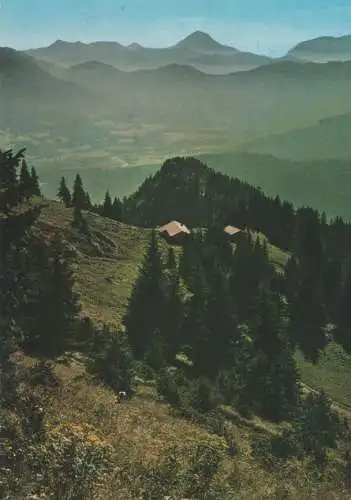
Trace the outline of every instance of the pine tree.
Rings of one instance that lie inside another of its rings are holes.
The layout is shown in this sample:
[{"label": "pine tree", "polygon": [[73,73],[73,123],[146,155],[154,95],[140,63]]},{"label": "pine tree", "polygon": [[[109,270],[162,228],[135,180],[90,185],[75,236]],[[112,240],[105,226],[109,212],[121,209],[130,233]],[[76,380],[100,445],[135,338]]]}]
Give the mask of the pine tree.
[{"label": "pine tree", "polygon": [[28,231],[40,214],[41,207],[19,214],[11,213],[11,209],[16,207],[18,200],[17,171],[20,161],[23,157],[23,150],[15,155],[10,151],[4,153],[0,151],[0,206],[7,216],[0,223],[0,302],[1,306],[0,325],[0,407],[13,406],[17,400],[17,372],[16,367],[11,358],[14,351],[20,346],[23,339],[23,333],[21,321],[27,293],[28,277],[28,270],[31,253],[28,247]]},{"label": "pine tree", "polygon": [[208,363],[208,345],[210,334],[206,320],[206,312],[208,292],[207,285],[204,281],[202,272],[201,271],[193,276],[193,282],[194,290],[192,295],[185,305],[185,311],[184,324],[182,329],[184,338],[182,339],[184,344],[190,348],[190,357],[193,363],[196,374],[201,375],[207,373]]},{"label": "pine tree", "polygon": [[103,333],[105,344],[99,343],[97,351],[93,350],[91,353],[89,367],[90,371],[98,376],[104,382],[116,392],[125,391],[130,395],[133,393],[133,386],[135,373],[134,366],[134,359],[125,333],[114,331],[104,325]]},{"label": "pine tree", "polygon": [[281,337],[278,352],[274,360],[270,366],[269,371],[265,380],[265,386],[262,395],[261,411],[263,415],[274,421],[291,420],[295,414],[300,401],[300,391],[299,376],[294,356],[294,351],[288,342],[287,337]]},{"label": "pine tree", "polygon": [[88,227],[85,219],[82,212],[81,208],[78,206],[74,206],[73,211],[73,216],[72,227],[73,227],[79,230],[80,232],[85,233],[88,231]]},{"label": "pine tree", "polygon": [[298,291],[299,281],[299,269],[297,260],[295,256],[291,256],[288,261],[286,265],[285,271],[284,278],[283,290],[289,302],[293,302],[295,298]]},{"label": "pine tree", "polygon": [[73,206],[77,209],[79,210],[83,210],[85,209],[86,201],[86,196],[85,192],[83,188],[83,184],[81,176],[77,173],[75,180],[73,189],[72,202]]},{"label": "pine tree", "polygon": [[89,192],[87,191],[86,190],[85,197],[85,206],[86,210],[90,210],[92,209],[92,205]]},{"label": "pine tree", "polygon": [[114,220],[118,221],[122,221],[123,215],[123,205],[121,201],[116,197],[115,196],[112,206],[112,216]]},{"label": "pine tree", "polygon": [[0,199],[0,210],[7,214],[11,209],[11,207],[17,205],[19,198],[17,175],[17,170],[19,167],[19,163],[23,160],[25,149],[21,149],[18,153],[14,155],[12,149],[4,152],[0,151],[0,190],[1,194]]},{"label": "pine tree", "polygon": [[171,245],[168,249],[167,259],[166,266],[169,271],[174,272],[177,270],[177,265],[173,247]]},{"label": "pine tree", "polygon": [[[43,269],[38,299],[32,305],[32,316],[35,320],[25,342],[28,350],[50,357],[56,357],[74,345],[75,337],[78,327],[78,315],[79,309],[78,298],[73,290],[74,280],[66,248],[58,234],[51,239],[52,246],[46,250],[47,256],[47,262]],[[45,260],[45,251],[43,256]]]},{"label": "pine tree", "polygon": [[164,319],[164,306],[165,300],[163,276],[163,265],[154,230],[151,235],[151,240],[136,282],[133,289],[128,308],[124,321],[130,344],[133,350],[136,359],[142,359],[146,352],[150,344],[154,332],[158,329],[162,330]]},{"label": "pine tree", "polygon": [[342,345],[343,345],[347,352],[351,352],[351,260],[347,267],[344,279],[341,286],[339,297],[337,315],[337,321],[336,340]]},{"label": "pine tree", "polygon": [[207,291],[206,306],[204,312],[204,319],[209,335],[206,346],[207,372],[206,374],[212,377],[216,375],[220,369],[227,368],[233,362],[229,355],[239,336],[239,332],[237,328],[236,319],[234,315],[229,293],[226,279],[222,269],[216,262],[211,269],[205,270],[207,277]]},{"label": "pine tree", "polygon": [[63,202],[66,207],[70,207],[72,202],[71,194],[67,186],[66,181],[64,177],[62,177],[60,183],[59,189],[57,195],[59,199]]},{"label": "pine tree", "polygon": [[294,358],[294,352],[288,341],[282,320],[282,313],[279,296],[267,287],[263,287],[260,296],[258,315],[259,320],[253,334],[256,354],[255,367],[249,380],[248,393],[254,402],[254,407],[266,417],[278,421],[292,416],[299,401],[298,375]]},{"label": "pine tree", "polygon": [[183,326],[184,312],[183,301],[181,296],[179,280],[179,276],[176,270],[173,269],[168,279],[167,293],[165,299],[165,310],[163,327],[165,348],[166,350],[165,355],[168,361],[173,361],[180,349],[183,340],[181,334],[182,324]]},{"label": "pine tree", "polygon": [[314,283],[312,279],[307,275],[302,277],[297,293],[290,306],[290,318],[288,331],[291,342],[295,345],[299,345],[305,357],[314,363],[317,362],[321,351],[325,349],[327,342],[325,330],[326,320],[327,320],[322,288],[319,283]]},{"label": "pine tree", "polygon": [[19,189],[20,197],[22,200],[30,198],[32,194],[32,179],[28,169],[28,167],[26,162],[23,158],[20,173],[19,185]]},{"label": "pine tree", "polygon": [[105,217],[112,217],[113,213],[112,206],[112,202],[111,197],[109,193],[109,191],[107,191],[105,195],[105,197],[102,209],[102,215]]},{"label": "pine tree", "polygon": [[[255,248],[250,235],[240,240],[237,245],[234,255],[232,268],[229,279],[229,287],[238,321],[240,323],[252,322],[259,294],[260,282],[260,270],[261,256]],[[262,271],[261,275],[265,275]]]},{"label": "pine tree", "polygon": [[34,196],[41,196],[41,191],[40,187],[39,178],[37,174],[36,169],[33,167],[32,166],[30,175],[31,179],[31,195]]}]

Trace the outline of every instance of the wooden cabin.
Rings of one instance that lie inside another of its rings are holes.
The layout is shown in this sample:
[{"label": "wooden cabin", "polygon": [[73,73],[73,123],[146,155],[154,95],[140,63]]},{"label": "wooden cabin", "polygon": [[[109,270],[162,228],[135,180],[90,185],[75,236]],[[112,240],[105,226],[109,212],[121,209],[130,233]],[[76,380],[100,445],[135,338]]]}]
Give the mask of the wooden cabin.
[{"label": "wooden cabin", "polygon": [[163,237],[171,244],[181,244],[187,236],[191,234],[191,232],[183,223],[176,221],[170,221],[170,222],[160,227],[156,228],[157,232]]}]

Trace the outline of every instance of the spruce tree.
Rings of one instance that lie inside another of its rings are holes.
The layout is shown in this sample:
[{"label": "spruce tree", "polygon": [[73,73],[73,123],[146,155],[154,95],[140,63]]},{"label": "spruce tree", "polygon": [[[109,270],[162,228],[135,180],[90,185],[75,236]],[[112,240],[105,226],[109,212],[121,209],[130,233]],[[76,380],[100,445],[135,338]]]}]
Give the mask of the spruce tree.
[{"label": "spruce tree", "polygon": [[167,269],[174,273],[177,269],[177,265],[173,247],[171,245],[168,249],[166,265]]},{"label": "spruce tree", "polygon": [[[234,255],[232,268],[229,279],[229,288],[232,298],[234,307],[237,317],[239,323],[243,323],[252,322],[256,308],[256,304],[259,294],[260,283],[260,265],[262,256],[255,248],[250,235],[238,241]],[[261,272],[262,277],[265,272]]]},{"label": "spruce tree", "polygon": [[190,357],[194,365],[194,370],[197,375],[202,375],[207,373],[208,365],[209,342],[210,334],[208,326],[206,322],[206,311],[208,294],[207,285],[203,278],[203,274],[199,268],[199,272],[193,276],[193,281],[194,291],[191,297],[185,304],[185,314],[183,328],[183,342],[185,346],[189,346],[190,350]]},{"label": "spruce tree", "polygon": [[166,350],[165,356],[169,361],[173,361],[176,354],[178,354],[182,344],[183,339],[181,335],[182,325],[183,325],[184,313],[183,301],[181,296],[179,280],[179,276],[176,270],[172,270],[168,278],[168,282],[167,291],[165,299],[165,306],[164,323],[163,327],[165,348]]},{"label": "spruce tree", "polygon": [[109,191],[107,191],[105,195],[104,204],[103,202],[102,211],[102,215],[105,217],[112,217],[113,213],[112,208],[112,202],[111,197],[109,193]]},{"label": "spruce tree", "polygon": [[267,286],[262,288],[260,296],[257,325],[253,332],[256,355],[255,366],[249,379],[248,392],[252,398],[255,409],[266,417],[277,421],[292,417],[299,400],[298,375],[294,358],[294,352],[288,340],[282,319],[283,313],[280,303],[279,295],[272,291]]},{"label": "spruce tree", "polygon": [[220,369],[224,369],[231,365],[232,361],[229,355],[235,343],[239,337],[239,333],[234,315],[226,278],[219,264],[214,263],[212,269],[205,270],[206,274],[210,271],[210,279],[207,277],[207,289],[206,306],[204,310],[204,319],[208,332],[208,336],[206,348],[207,352],[206,356],[207,360],[207,374],[211,377],[215,376]]},{"label": "spruce tree", "polygon": [[21,161],[23,160],[25,149],[21,149],[18,153],[14,155],[12,149],[4,152],[0,151],[0,194],[1,192],[0,201],[0,210],[7,213],[11,210],[11,207],[16,205],[19,200],[18,183],[17,179],[18,177],[17,170]]},{"label": "spruce tree", "polygon": [[40,214],[41,207],[19,214],[11,211],[16,208],[19,199],[16,179],[20,161],[23,157],[23,150],[15,155],[11,150],[4,153],[0,150],[0,206],[6,216],[0,223],[0,302],[1,306],[0,325],[0,407],[13,406],[17,400],[17,372],[16,367],[12,360],[12,354],[20,346],[23,339],[22,320],[23,311],[26,301],[30,264],[30,258],[31,254],[28,243],[28,234],[31,227]]},{"label": "spruce tree", "polygon": [[19,185],[19,189],[20,197],[22,200],[30,198],[30,197],[33,193],[32,192],[32,179],[28,169],[28,167],[26,162],[23,158],[20,172]]},{"label": "spruce tree", "polygon": [[135,372],[134,367],[134,359],[125,333],[115,331],[105,326],[103,330],[108,345],[104,346],[100,343],[98,351],[92,351],[90,357],[89,368],[92,373],[96,374],[99,378],[116,392],[125,391],[130,395],[133,393]]},{"label": "spruce tree", "polygon": [[346,269],[345,277],[341,285],[338,304],[337,315],[337,319],[336,340],[342,345],[343,345],[347,352],[351,353],[351,259]]},{"label": "spruce tree", "polygon": [[325,348],[327,344],[327,340],[325,331],[326,319],[326,311],[323,296],[323,290],[319,283],[314,283],[312,278],[311,280],[308,275],[302,277],[297,293],[290,306],[289,337],[294,345],[299,345],[305,357],[314,363],[318,361],[320,354]]},{"label": "spruce tree", "polygon": [[163,264],[157,242],[155,230],[151,234],[150,244],[145,256],[132,292],[127,312],[124,321],[130,344],[133,350],[136,359],[142,359],[151,343],[154,332],[158,329],[162,330],[164,319],[164,309],[165,297],[163,275]]},{"label": "spruce tree", "polygon": [[60,355],[66,350],[70,349],[75,343],[75,336],[78,329],[78,314],[79,310],[78,297],[73,290],[74,280],[66,247],[58,235],[54,235],[51,241],[52,245],[47,251],[48,261],[42,273],[42,282],[40,288],[38,300],[33,303],[33,316],[35,320],[30,333],[25,341],[29,350],[50,357],[55,357]]},{"label": "spruce tree", "polygon": [[88,233],[88,226],[84,216],[83,215],[81,208],[78,206],[74,206],[73,210],[73,214],[72,227],[76,228],[77,229],[82,233]]},{"label": "spruce tree", "polygon": [[61,177],[61,179],[59,189],[57,195],[59,199],[63,202],[66,207],[70,207],[72,202],[71,194],[67,186],[66,182],[65,177]]},{"label": "spruce tree", "polygon": [[34,196],[41,196],[41,191],[40,187],[39,178],[37,174],[36,169],[33,167],[32,166],[30,175],[31,179],[31,195]]},{"label": "spruce tree", "polygon": [[123,205],[121,201],[116,197],[115,197],[113,202],[112,205],[112,216],[114,220],[118,221],[122,221],[123,215]]},{"label": "spruce tree", "polygon": [[88,191],[86,191],[85,196],[85,206],[86,210],[90,210],[92,209],[92,205],[90,195]]},{"label": "spruce tree", "polygon": [[283,290],[289,302],[293,302],[295,298],[298,291],[299,281],[299,269],[297,260],[295,256],[291,256],[288,261],[285,268]]},{"label": "spruce tree", "polygon": [[72,199],[72,203],[75,208],[79,210],[83,210],[85,209],[86,201],[86,196],[85,192],[83,188],[83,184],[81,176],[77,173],[74,183]]}]

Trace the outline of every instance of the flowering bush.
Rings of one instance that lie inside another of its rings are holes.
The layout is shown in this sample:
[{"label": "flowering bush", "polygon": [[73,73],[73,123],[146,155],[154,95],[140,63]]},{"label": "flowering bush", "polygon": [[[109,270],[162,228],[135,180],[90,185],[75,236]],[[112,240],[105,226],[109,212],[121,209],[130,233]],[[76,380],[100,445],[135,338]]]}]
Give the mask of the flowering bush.
[{"label": "flowering bush", "polygon": [[12,440],[9,436],[2,444],[7,456],[7,462],[9,466],[6,470],[0,467],[0,491],[3,495],[24,494],[24,489],[26,494],[45,495],[49,498],[59,498],[63,500],[73,500],[94,498],[94,493],[103,483],[111,467],[111,447],[96,432],[94,428],[88,424],[62,423],[52,429],[47,431],[45,440],[40,441],[17,437]]}]

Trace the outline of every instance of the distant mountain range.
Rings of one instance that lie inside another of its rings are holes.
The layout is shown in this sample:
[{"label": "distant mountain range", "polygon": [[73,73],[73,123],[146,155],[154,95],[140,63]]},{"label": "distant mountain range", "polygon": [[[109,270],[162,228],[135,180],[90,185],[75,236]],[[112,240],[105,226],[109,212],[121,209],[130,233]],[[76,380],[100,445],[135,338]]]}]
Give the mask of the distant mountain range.
[{"label": "distant mountain range", "polygon": [[[247,71],[221,75],[208,75],[189,65],[172,64],[154,69],[126,72],[100,61],[88,61],[65,68],[59,68],[50,62],[37,61],[27,54],[10,49],[0,49],[0,103],[13,111],[2,112],[0,122],[16,123],[14,128],[23,126],[21,117],[24,109],[28,110],[27,121],[31,114],[34,128],[43,109],[51,111],[51,121],[57,123],[58,117],[75,116],[76,121],[81,117],[94,116],[124,123],[136,120],[140,123],[160,125],[184,132],[210,128],[223,128],[226,134],[230,134],[235,145],[265,136],[312,125],[323,118],[351,111],[351,62],[334,62],[322,65],[311,63],[299,64],[289,61],[279,61]],[[214,46],[209,43],[204,46],[204,51],[214,50]]]},{"label": "distant mountain range", "polygon": [[351,59],[351,35],[344,35],[346,36],[336,37],[328,36],[316,38],[311,40],[300,43],[288,52],[288,55],[300,60],[303,61],[315,62],[344,61]]},{"label": "distant mountain range", "polygon": [[82,63],[92,60],[111,65],[121,70],[130,71],[141,69],[154,69],[167,65],[173,64],[190,65],[206,72],[217,74],[246,70],[270,63],[271,59],[268,57],[240,51],[234,48],[219,43],[205,33],[197,31],[182,40],[172,47],[162,48],[146,48],[134,43],[125,47],[117,42],[98,42],[87,44],[79,42],[72,43],[59,40],[48,47],[28,50],[27,54],[41,60],[65,67]]},{"label": "distant mountain range", "polygon": [[156,69],[160,67],[175,64],[192,66],[206,73],[213,74],[226,74],[241,71],[246,71],[281,60],[288,60],[294,62],[316,62],[343,61],[351,59],[351,35],[338,38],[332,37],[325,37],[303,42],[292,49],[282,58],[275,59],[262,55],[241,51],[235,48],[219,43],[206,33],[197,30],[173,46],[164,48],[147,48],[135,43],[125,46],[117,42],[98,42],[90,43],[57,41],[47,47],[27,50],[27,54],[45,63],[51,63],[64,68],[90,61],[96,61],[113,66],[118,69],[126,71],[133,71],[143,69]]}]

